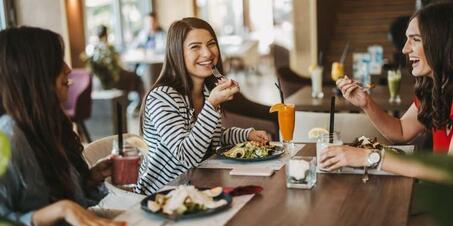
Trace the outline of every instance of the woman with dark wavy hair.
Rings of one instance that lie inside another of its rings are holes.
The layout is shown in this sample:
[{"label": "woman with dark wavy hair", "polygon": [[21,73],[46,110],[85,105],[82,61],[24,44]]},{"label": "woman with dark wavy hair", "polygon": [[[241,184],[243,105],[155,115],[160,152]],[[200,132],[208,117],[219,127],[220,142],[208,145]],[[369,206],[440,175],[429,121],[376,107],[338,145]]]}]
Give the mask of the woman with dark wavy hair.
[{"label": "woman with dark wavy hair", "polygon": [[226,79],[217,80],[213,75],[212,67],[214,66],[222,73],[222,62],[216,36],[211,26],[206,22],[197,18],[185,18],[175,22],[170,26],[167,37],[166,56],[162,71],[154,86],[146,96],[141,115],[142,132],[149,149],[141,166],[139,180],[136,187],[136,192],[147,194],[152,194],[180,175],[197,166],[201,161],[209,156],[213,150],[221,145],[240,143],[249,140],[261,142],[266,142],[270,139],[265,131],[256,131],[251,128],[247,129],[234,128],[224,129],[221,125],[220,105],[226,101],[233,99],[233,95],[239,91],[239,87],[236,82]]},{"label": "woman with dark wavy hair", "polygon": [[0,119],[0,131],[8,136],[11,146],[12,156],[6,174],[0,178],[0,215],[26,225],[52,225],[64,221],[73,225],[106,225],[114,223],[107,220],[98,218],[83,208],[94,205],[105,196],[107,191],[102,184],[104,178],[110,174],[110,163],[107,159],[90,169],[82,156],[83,147],[80,142],[79,138],[73,131],[71,122],[62,109],[61,104],[67,98],[69,85],[68,76],[71,70],[64,61],[64,47],[62,39],[59,35],[51,31],[32,27],[9,28],[0,32],[0,92],[2,113]]},{"label": "woman with dark wavy hair", "polygon": [[[389,140],[396,143],[404,143],[409,141],[425,130],[432,130],[433,136],[433,153],[453,153],[453,134],[452,130],[453,114],[452,102],[453,90],[453,2],[430,5],[416,12],[412,17],[406,31],[407,40],[402,51],[407,55],[411,63],[411,71],[416,80],[415,91],[415,101],[400,119],[390,116],[374,102],[370,96],[360,88],[356,82],[346,77],[338,81],[337,85],[341,90],[345,98],[353,104],[362,108],[379,131]],[[444,174],[433,174],[431,170],[418,170],[414,164],[404,165],[392,155],[373,150],[356,148],[348,146],[329,147],[322,157],[322,166],[329,170],[333,170],[346,165],[376,167],[381,166],[384,170],[408,176],[438,180],[443,178]]]}]

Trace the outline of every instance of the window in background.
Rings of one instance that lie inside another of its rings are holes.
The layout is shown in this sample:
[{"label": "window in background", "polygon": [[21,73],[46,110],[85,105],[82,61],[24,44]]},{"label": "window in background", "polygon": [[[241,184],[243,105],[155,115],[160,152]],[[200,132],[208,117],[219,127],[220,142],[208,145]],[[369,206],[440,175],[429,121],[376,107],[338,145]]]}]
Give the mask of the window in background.
[{"label": "window in background", "polygon": [[280,43],[289,48],[293,47],[293,22],[292,18],[293,0],[274,0],[273,9],[273,15],[274,33],[275,41]]},{"label": "window in background", "polygon": [[4,1],[2,0],[0,0],[0,30],[2,30],[6,28],[6,23],[5,8]]},{"label": "window in background", "polygon": [[143,27],[145,15],[149,13],[150,6],[146,4],[152,1],[148,0],[149,1],[138,0],[121,0],[121,6],[123,30],[123,37],[124,43],[131,43],[138,34]]},{"label": "window in background", "polygon": [[216,32],[217,36],[236,35],[242,35],[244,31],[243,10],[243,0],[197,0],[196,2],[197,12],[199,17],[209,22]]},{"label": "window in background", "polygon": [[259,41],[259,50],[261,54],[265,54],[269,52],[269,45],[273,42],[274,38],[273,25],[273,0],[249,0],[249,10],[250,20],[251,38]]},{"label": "window in background", "polygon": [[86,32],[88,43],[92,43],[96,42],[97,38],[96,29],[99,25],[105,25],[109,30],[109,38],[110,42],[115,43],[116,37],[116,29],[118,29],[114,26],[115,22],[114,19],[113,4],[113,0],[90,0],[85,2]]},{"label": "window in background", "polygon": [[88,43],[92,43],[97,40],[96,33],[96,28],[102,24],[108,27],[109,31],[109,41],[115,45],[119,50],[123,50],[136,36],[142,28],[145,15],[151,11],[151,0],[90,0],[85,2],[86,32]]}]

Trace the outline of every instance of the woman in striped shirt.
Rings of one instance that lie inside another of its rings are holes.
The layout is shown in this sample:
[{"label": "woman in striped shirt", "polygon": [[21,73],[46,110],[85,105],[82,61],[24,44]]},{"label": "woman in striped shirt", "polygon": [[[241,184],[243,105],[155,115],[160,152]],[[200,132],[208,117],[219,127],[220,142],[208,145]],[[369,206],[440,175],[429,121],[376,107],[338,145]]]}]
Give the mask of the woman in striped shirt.
[{"label": "woman in striped shirt", "polygon": [[145,104],[142,108],[141,118],[142,132],[149,149],[141,165],[139,178],[135,191],[144,194],[152,194],[177,177],[192,168],[197,166],[202,160],[210,155],[211,151],[222,145],[239,143],[249,140],[261,142],[266,142],[270,139],[265,131],[256,131],[251,128],[247,129],[233,128],[225,129],[221,127],[221,114],[219,110],[221,103],[233,99],[233,95],[239,91],[239,87],[236,82],[226,79],[217,80],[212,74],[212,67],[216,66],[222,74],[222,63],[217,38],[211,26],[206,22],[197,18],[185,18],[172,24],[168,32],[165,63],[160,76],[151,90],[146,96]]}]

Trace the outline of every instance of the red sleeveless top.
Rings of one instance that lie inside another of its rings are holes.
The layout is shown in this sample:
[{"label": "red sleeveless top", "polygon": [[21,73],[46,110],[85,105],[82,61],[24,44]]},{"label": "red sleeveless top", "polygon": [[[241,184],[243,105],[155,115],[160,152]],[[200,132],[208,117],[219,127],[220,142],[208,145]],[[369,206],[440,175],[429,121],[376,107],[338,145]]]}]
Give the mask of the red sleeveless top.
[{"label": "red sleeveless top", "polygon": [[[453,130],[452,127],[447,135],[447,128],[439,129],[432,128],[433,149],[434,154],[435,153],[448,153],[448,151],[453,134]],[[415,97],[414,102],[417,108],[419,108],[420,104],[421,104],[419,100]],[[450,109],[450,117],[453,121],[453,103]]]}]

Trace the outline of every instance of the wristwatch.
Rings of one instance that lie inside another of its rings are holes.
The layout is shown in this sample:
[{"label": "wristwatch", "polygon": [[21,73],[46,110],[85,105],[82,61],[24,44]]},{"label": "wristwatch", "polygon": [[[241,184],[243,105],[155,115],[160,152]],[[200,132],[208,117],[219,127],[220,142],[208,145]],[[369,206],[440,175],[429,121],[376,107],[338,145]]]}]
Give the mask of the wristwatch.
[{"label": "wristwatch", "polygon": [[367,160],[368,162],[368,167],[371,168],[376,168],[381,160],[381,154],[380,150],[374,149],[372,149],[368,156]]}]

